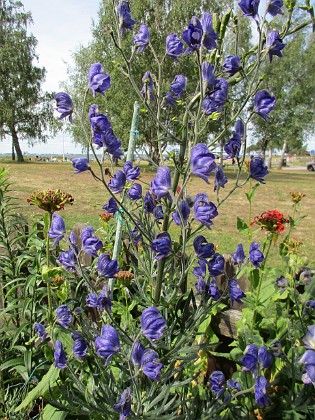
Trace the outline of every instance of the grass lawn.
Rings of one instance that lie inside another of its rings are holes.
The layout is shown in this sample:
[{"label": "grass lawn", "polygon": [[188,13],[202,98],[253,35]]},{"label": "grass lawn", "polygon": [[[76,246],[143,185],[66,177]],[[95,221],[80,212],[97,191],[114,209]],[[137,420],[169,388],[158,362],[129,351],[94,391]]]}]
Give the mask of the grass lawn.
[{"label": "grass lawn", "polygon": [[[61,213],[69,230],[77,222],[87,223],[96,228],[99,226],[99,216],[102,207],[108,198],[108,194],[102,185],[93,179],[89,172],[74,175],[71,163],[27,162],[23,164],[0,162],[0,166],[8,167],[14,193],[19,199],[22,213],[29,217],[31,221],[43,214],[37,207],[31,206],[26,202],[27,197],[35,190],[50,189],[60,189],[71,194],[74,198],[74,205],[68,207]],[[266,178],[266,184],[260,186],[256,191],[255,199],[252,208],[252,218],[270,209],[276,209],[287,215],[292,213],[292,203],[289,193],[295,191],[303,192],[306,196],[302,201],[300,215],[307,214],[306,218],[302,220],[297,229],[293,232],[293,236],[303,242],[302,251],[308,257],[311,268],[315,261],[315,201],[315,193],[314,188],[315,174],[306,171],[284,170],[273,170]],[[206,235],[210,241],[218,244],[220,253],[230,253],[234,251],[238,243],[242,242],[246,250],[252,240],[262,241],[264,237],[263,232],[255,231],[251,240],[245,238],[239,234],[236,228],[237,216],[242,217],[248,222],[249,218],[248,203],[244,193],[249,191],[248,183],[243,189],[237,189],[219,209],[219,215],[214,221],[213,227]],[[213,181],[209,185],[199,178],[193,176],[187,187],[188,193],[193,196],[199,192],[206,192],[209,196],[210,200],[216,203],[216,195],[213,191]],[[229,181],[224,190],[221,188],[222,198],[231,189],[236,174],[231,166],[224,170]],[[148,184],[155,175],[148,166],[144,166],[141,172],[141,181]],[[147,185],[143,184],[145,191]]]}]

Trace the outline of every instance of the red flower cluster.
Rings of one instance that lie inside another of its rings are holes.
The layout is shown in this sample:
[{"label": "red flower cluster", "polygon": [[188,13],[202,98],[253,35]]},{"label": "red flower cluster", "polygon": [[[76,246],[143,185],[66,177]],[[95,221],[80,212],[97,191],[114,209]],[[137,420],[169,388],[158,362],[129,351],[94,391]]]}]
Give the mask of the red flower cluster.
[{"label": "red flower cluster", "polygon": [[277,210],[270,210],[266,212],[265,212],[260,216],[256,216],[253,221],[250,225],[257,224],[264,230],[272,233],[281,232],[284,230],[284,225],[285,223],[289,223],[289,219],[285,218],[284,215]]}]

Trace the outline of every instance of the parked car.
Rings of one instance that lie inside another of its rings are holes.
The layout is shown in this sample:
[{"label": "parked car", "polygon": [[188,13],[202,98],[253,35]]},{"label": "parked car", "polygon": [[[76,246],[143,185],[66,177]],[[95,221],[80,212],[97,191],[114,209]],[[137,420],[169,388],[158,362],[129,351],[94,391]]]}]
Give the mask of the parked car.
[{"label": "parked car", "polygon": [[315,171],[315,159],[314,161],[308,162],[306,167],[308,171]]}]

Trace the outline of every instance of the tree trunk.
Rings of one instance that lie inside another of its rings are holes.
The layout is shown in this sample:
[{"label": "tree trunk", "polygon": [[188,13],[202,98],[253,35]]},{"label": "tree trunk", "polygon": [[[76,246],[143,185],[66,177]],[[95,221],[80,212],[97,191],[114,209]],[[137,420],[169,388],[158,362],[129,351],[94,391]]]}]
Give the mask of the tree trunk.
[{"label": "tree trunk", "polygon": [[281,153],[280,160],[278,168],[281,169],[282,169],[284,158],[284,157],[286,150],[287,146],[287,142],[285,141],[284,140],[282,151]]},{"label": "tree trunk", "polygon": [[12,139],[12,143],[14,147],[17,157],[18,162],[24,162],[23,154],[20,147],[18,137],[17,132],[14,126],[13,126],[11,130]]},{"label": "tree trunk", "polygon": [[12,161],[15,161],[15,153],[13,141],[12,139],[12,150],[11,155]]},{"label": "tree trunk", "polygon": [[273,152],[272,148],[269,148],[269,153],[268,164],[268,168],[271,169],[272,163],[272,152]]},{"label": "tree trunk", "polygon": [[149,143],[149,155],[151,159],[155,164],[159,165],[160,161],[159,150],[158,145],[155,141],[154,143]]},{"label": "tree trunk", "polygon": [[265,162],[266,159],[266,147],[263,147],[262,150],[262,157]]}]

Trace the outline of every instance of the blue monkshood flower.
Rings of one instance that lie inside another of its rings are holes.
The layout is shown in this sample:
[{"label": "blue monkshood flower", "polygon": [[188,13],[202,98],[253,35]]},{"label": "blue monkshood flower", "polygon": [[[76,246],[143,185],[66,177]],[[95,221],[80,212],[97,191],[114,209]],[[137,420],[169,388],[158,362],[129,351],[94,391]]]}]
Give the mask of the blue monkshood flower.
[{"label": "blue monkshood flower", "polygon": [[38,323],[36,323],[34,327],[35,332],[41,340],[42,343],[46,338],[47,336],[47,334],[45,327],[42,324]]},{"label": "blue monkshood flower", "polygon": [[54,366],[60,369],[64,369],[66,367],[67,363],[67,358],[63,348],[63,346],[60,340],[57,340],[54,345]]},{"label": "blue monkshood flower", "polygon": [[133,165],[131,161],[126,161],[123,166],[123,169],[126,176],[127,181],[132,181],[137,179],[140,175],[140,168],[137,166],[133,167]]},{"label": "blue monkshood flower", "polygon": [[142,235],[140,231],[138,230],[140,229],[134,228],[130,233],[130,235],[132,239],[134,244],[137,245],[142,239]]},{"label": "blue monkshood flower", "polygon": [[232,392],[234,391],[238,392],[241,391],[241,384],[237,381],[234,379],[229,379],[227,382],[227,386]]},{"label": "blue monkshood flower", "polygon": [[188,218],[190,214],[190,208],[187,202],[187,200],[182,200],[179,204],[179,209],[176,211],[172,213],[172,217],[176,225],[181,225],[183,221],[184,226],[185,225],[187,224]]},{"label": "blue monkshood flower", "polygon": [[103,206],[102,209],[104,210],[108,213],[114,214],[119,210],[118,207],[116,200],[112,197],[108,200],[108,203]]},{"label": "blue monkshood flower", "polygon": [[72,314],[70,310],[66,304],[59,306],[56,310],[56,320],[62,327],[67,328],[71,324],[72,318]]},{"label": "blue monkshood flower", "polygon": [[210,13],[206,12],[202,15],[201,21],[201,25],[203,30],[203,45],[206,49],[210,50],[216,48],[217,48],[216,40],[218,39],[218,34],[216,34],[213,28],[212,23],[212,18]]},{"label": "blue monkshood flower", "polygon": [[88,74],[89,85],[94,97],[96,96],[96,93],[100,93],[100,94],[104,95],[104,92],[108,90],[110,87],[110,76],[104,72],[102,64],[98,63],[93,63],[90,67]]},{"label": "blue monkshood flower", "polygon": [[166,54],[177,60],[180,55],[184,53],[184,47],[182,42],[178,37],[176,33],[170,33],[166,38]]},{"label": "blue monkshood flower", "polygon": [[93,308],[97,308],[98,304],[98,296],[94,293],[89,293],[87,297],[86,298],[86,306]]},{"label": "blue monkshood flower", "polygon": [[148,213],[153,213],[155,207],[155,203],[154,198],[150,192],[148,190],[144,197],[144,211]]},{"label": "blue monkshood flower", "polygon": [[282,349],[282,345],[280,341],[278,340],[274,340],[269,347],[269,350],[274,357],[282,357],[283,355]]},{"label": "blue monkshood flower", "polygon": [[169,193],[171,189],[171,173],[169,168],[165,166],[163,166],[158,168],[156,176],[151,182],[150,189],[152,193],[156,195],[157,199],[159,200],[164,197],[170,199],[168,200],[172,200]]},{"label": "blue monkshood flower", "polygon": [[215,253],[211,260],[208,263],[208,267],[209,271],[212,276],[217,276],[223,273],[224,272],[224,268],[225,262],[224,258],[221,254]]},{"label": "blue monkshood flower", "polygon": [[[192,272],[197,278],[198,279],[202,278],[203,279],[205,278],[207,270],[207,263],[205,260],[201,259],[199,259],[198,262],[199,265],[195,267],[194,268]],[[198,287],[201,285],[202,287],[202,284],[199,284]],[[197,289],[197,286],[196,287]],[[199,292],[198,293],[199,295]]]},{"label": "blue monkshood flower", "polygon": [[119,420],[125,420],[129,415],[131,411],[131,393],[130,388],[128,388],[123,391],[121,395],[118,403],[113,406],[114,410],[116,411],[120,411],[120,415]]},{"label": "blue monkshood flower", "polygon": [[254,242],[250,245],[249,256],[249,260],[255,268],[259,268],[261,263],[264,261],[264,257],[263,253],[259,250],[260,246],[260,244],[256,242]]},{"label": "blue monkshood flower", "polygon": [[192,173],[202,178],[205,182],[209,183],[208,179],[209,179],[212,171],[216,168],[215,157],[211,152],[210,154],[208,147],[203,143],[199,143],[191,148],[190,166]]},{"label": "blue monkshood flower", "polygon": [[215,191],[220,187],[224,188],[225,184],[228,182],[227,178],[224,173],[222,168],[221,167],[217,165],[215,170],[214,185],[214,191]]},{"label": "blue monkshood flower", "polygon": [[62,92],[60,92],[56,94],[55,99],[57,103],[57,108],[54,109],[61,114],[59,118],[59,120],[68,117],[70,123],[72,123],[72,116],[74,108],[74,106],[71,98],[68,93]]},{"label": "blue monkshood flower", "polygon": [[112,190],[114,194],[117,194],[122,192],[126,184],[126,177],[125,173],[121,170],[117,170],[113,177],[110,180],[108,184],[108,187]]},{"label": "blue monkshood flower", "polygon": [[168,91],[166,93],[165,100],[166,104],[167,104],[171,106],[176,106],[176,98],[174,94],[172,92]]},{"label": "blue monkshood flower", "polygon": [[150,34],[148,28],[149,27],[145,24],[141,24],[139,30],[138,35],[137,33],[134,37],[134,42],[137,47],[138,47],[137,51],[140,53],[143,52],[149,43],[150,39]]},{"label": "blue monkshood flower", "polygon": [[145,348],[141,342],[137,340],[134,344],[132,350],[131,355],[131,359],[134,365],[135,366],[139,368],[141,364],[141,359],[144,353]]},{"label": "blue monkshood flower", "polygon": [[155,98],[154,91],[154,86],[152,77],[150,71],[147,71],[142,78],[143,86],[141,90],[141,93],[143,97],[147,100],[151,100],[152,102]]},{"label": "blue monkshood flower", "polygon": [[263,408],[271,404],[271,401],[268,395],[267,390],[268,382],[266,378],[262,376],[258,376],[255,382],[255,400],[257,405],[261,408]]},{"label": "blue monkshood flower", "polygon": [[315,387],[315,351],[313,350],[307,350],[303,355],[299,361],[299,363],[301,363],[305,365],[305,371],[302,376],[302,382],[305,384],[310,384],[312,383]]},{"label": "blue monkshood flower", "polygon": [[268,120],[268,115],[271,111],[275,109],[275,105],[276,101],[275,97],[271,96],[268,91],[264,90],[261,90],[256,93],[254,100],[254,109],[256,113],[266,120]]},{"label": "blue monkshood flower", "polygon": [[163,367],[163,365],[160,361],[158,355],[154,350],[150,349],[145,349],[141,359],[141,369],[146,376],[154,381],[159,381],[160,379],[160,372]]},{"label": "blue monkshood flower", "polygon": [[55,213],[52,216],[52,220],[50,229],[48,231],[48,236],[53,239],[55,239],[54,241],[54,245],[56,245],[63,238],[66,231],[65,224],[62,217],[59,214]]},{"label": "blue monkshood flower", "polygon": [[210,390],[216,394],[216,399],[218,399],[224,394],[226,387],[226,380],[224,375],[222,371],[213,371],[210,376],[209,378],[210,386]]},{"label": "blue monkshood flower", "polygon": [[306,302],[304,308],[304,312],[303,310],[304,315],[310,316],[315,313],[315,302],[314,300],[310,300]]},{"label": "blue monkshood flower", "polygon": [[281,14],[282,16],[283,12],[281,10],[281,9],[283,5],[283,1],[281,0],[269,0],[267,4],[267,13],[274,17],[275,16],[278,14]]},{"label": "blue monkshood flower", "polygon": [[203,277],[198,277],[197,279],[197,283],[195,283],[196,293],[196,295],[207,296],[208,288],[208,286],[206,282]]},{"label": "blue monkshood flower", "polygon": [[153,210],[153,213],[154,219],[158,221],[159,220],[163,220],[164,216],[163,207],[160,205],[156,206]]},{"label": "blue monkshood flower", "polygon": [[276,285],[280,290],[280,294],[283,294],[286,289],[288,285],[288,281],[284,276],[280,276],[280,277],[276,279]]},{"label": "blue monkshood flower", "polygon": [[88,254],[94,257],[97,257],[97,251],[101,249],[103,246],[103,244],[101,240],[95,236],[94,230],[92,226],[87,226],[82,229],[81,233],[82,249]]},{"label": "blue monkshood flower", "polygon": [[258,360],[261,366],[266,369],[270,367],[273,363],[274,360],[272,354],[268,352],[267,348],[264,346],[263,346],[259,348],[258,355]]},{"label": "blue monkshood flower", "polygon": [[128,195],[131,200],[135,201],[141,198],[142,196],[142,186],[138,183],[134,183],[130,188],[128,191]]},{"label": "blue monkshood flower", "polygon": [[246,295],[241,289],[236,279],[229,279],[228,282],[229,295],[232,308],[234,301],[235,301],[240,304],[244,304],[243,303],[241,299],[245,297],[246,297]]},{"label": "blue monkshood flower", "polygon": [[105,310],[109,313],[111,312],[112,304],[112,302],[109,296],[109,290],[107,286],[108,285],[105,285],[101,292],[97,295],[93,293],[88,294],[88,295],[86,299],[86,306],[93,308],[97,308],[101,313]]},{"label": "blue monkshood flower", "polygon": [[308,326],[308,331],[302,340],[303,340],[305,348],[315,350],[315,325],[311,325],[313,326]]},{"label": "blue monkshood flower", "polygon": [[117,11],[119,19],[119,25],[122,37],[123,36],[124,36],[126,30],[132,30],[133,25],[137,22],[132,19],[129,4],[127,1],[121,1],[118,6]]},{"label": "blue monkshood flower", "polygon": [[187,43],[188,47],[185,52],[185,54],[189,54],[189,53],[197,50],[200,48],[203,35],[203,31],[201,23],[199,19],[195,16],[193,16],[190,23],[189,24],[187,30],[185,30],[182,34],[182,39]]},{"label": "blue monkshood flower", "polygon": [[105,134],[104,141],[104,148],[105,146],[107,152],[113,156],[115,158],[120,159],[123,154],[122,150],[120,149],[121,145],[121,140],[118,139],[114,134],[112,129],[110,127]]},{"label": "blue monkshood flower", "polygon": [[205,83],[207,89],[211,92],[214,88],[216,81],[214,74],[214,66],[209,62],[207,61],[202,63],[202,78]]},{"label": "blue monkshood flower", "polygon": [[243,366],[242,370],[245,371],[251,371],[254,377],[256,375],[258,360],[258,347],[254,344],[250,344],[248,345],[247,345],[245,350],[244,355],[240,361],[240,362]]},{"label": "blue monkshood flower", "polygon": [[193,244],[194,250],[198,258],[211,258],[213,257],[215,252],[215,248],[213,243],[208,243],[205,237],[201,235],[197,235],[199,236],[196,236],[193,242]]},{"label": "blue monkshood flower", "polygon": [[222,67],[225,69],[223,70],[229,74],[229,76],[233,76],[235,74],[242,68],[242,64],[240,58],[236,55],[234,56],[227,56],[223,63]]},{"label": "blue monkshood flower", "polygon": [[236,121],[234,129],[235,133],[236,133],[241,137],[243,137],[245,133],[245,127],[243,121],[240,119]]},{"label": "blue monkshood flower", "polygon": [[87,345],[84,339],[80,337],[80,338],[75,339],[74,342],[72,349],[73,354],[80,360],[81,360],[85,357],[86,357],[88,349],[87,350]]},{"label": "blue monkshood flower", "polygon": [[282,39],[281,39],[278,31],[269,31],[266,38],[266,48],[268,48],[268,52],[270,61],[271,62],[274,55],[279,56],[277,57],[282,57],[282,53],[281,51],[285,48],[286,44],[283,43]]},{"label": "blue monkshood flower", "polygon": [[73,244],[72,247],[70,247],[68,251],[63,251],[65,252],[60,253],[57,259],[66,269],[67,271],[76,272],[76,267],[78,263],[77,254],[77,248],[75,252],[74,252],[73,248]]},{"label": "blue monkshood flower", "polygon": [[207,94],[206,95],[202,103],[202,109],[206,115],[210,115],[215,112],[221,112],[227,100],[228,96],[228,82],[222,78],[217,78],[215,85],[214,90]]},{"label": "blue monkshood flower", "polygon": [[163,331],[166,327],[166,322],[156,307],[153,306],[146,309],[142,312],[141,319],[141,329],[144,336],[150,340],[155,340],[161,338],[163,334]]},{"label": "blue monkshood flower", "polygon": [[102,114],[96,114],[98,115],[90,117],[90,122],[93,134],[93,142],[99,147],[104,147],[105,143],[105,137],[110,129],[111,129],[111,125],[106,115]]},{"label": "blue monkshood flower", "polygon": [[209,228],[213,224],[212,219],[216,217],[218,214],[217,208],[216,207],[213,203],[208,201],[208,197],[207,194],[203,193],[198,193],[195,198],[194,203],[194,211],[196,219],[197,220],[204,225]]},{"label": "blue monkshood flower", "polygon": [[253,157],[250,162],[249,173],[250,171],[250,177],[256,180],[261,183],[265,183],[264,179],[263,178],[269,173],[268,168],[264,163],[264,161],[262,157]]},{"label": "blue monkshood flower", "polygon": [[116,259],[111,259],[109,254],[101,254],[98,259],[97,268],[99,274],[107,278],[113,278],[115,274],[119,272],[120,268]]},{"label": "blue monkshood flower", "polygon": [[226,152],[227,156],[227,158],[232,158],[239,157],[240,153],[241,146],[242,144],[240,136],[234,131],[233,130],[232,136],[227,144],[224,145],[224,151]]},{"label": "blue monkshood flower", "polygon": [[247,16],[252,17],[255,19],[258,19],[258,11],[260,0],[241,0],[240,3],[238,3],[239,6],[243,12],[243,16]]},{"label": "blue monkshood flower", "polygon": [[116,330],[111,326],[107,324],[102,329],[101,336],[96,337],[95,344],[96,354],[101,357],[106,358],[106,365],[109,363],[112,356],[120,350],[120,342],[118,334]]},{"label": "blue monkshood flower", "polygon": [[171,250],[172,243],[171,242],[171,238],[168,232],[161,232],[156,235],[156,239],[153,240],[150,246],[152,250],[156,253],[155,258],[158,260],[165,258],[170,254]]},{"label": "blue monkshood flower", "polygon": [[174,97],[177,99],[180,99],[181,95],[185,92],[186,89],[187,79],[185,76],[181,75],[176,75],[170,86],[171,91],[174,93]]},{"label": "blue monkshood flower", "polygon": [[91,118],[99,116],[98,115],[98,105],[96,104],[92,104],[89,109],[88,115],[90,123],[91,123]]},{"label": "blue monkshood flower", "polygon": [[242,264],[244,261],[246,257],[244,252],[243,245],[241,244],[239,244],[236,249],[235,253],[233,254],[232,255],[234,262],[234,264]]},{"label": "blue monkshood flower", "polygon": [[220,299],[221,295],[221,294],[218,287],[215,279],[212,279],[210,282],[209,286],[208,297],[210,297],[214,300],[216,301]]},{"label": "blue monkshood flower", "polygon": [[74,173],[77,174],[90,169],[89,164],[87,158],[75,158],[73,159],[72,160],[72,166],[76,169]]}]

